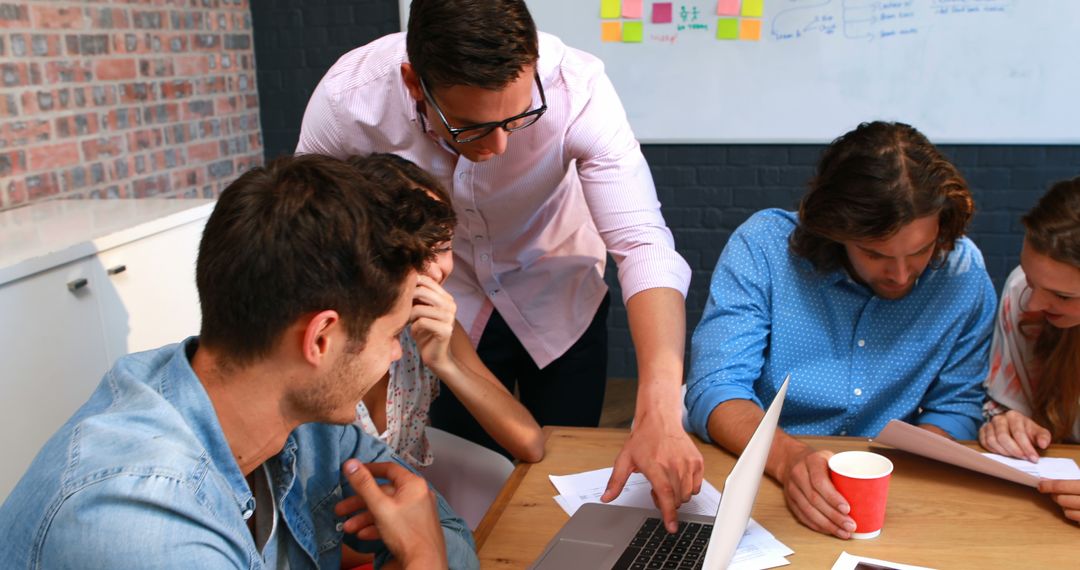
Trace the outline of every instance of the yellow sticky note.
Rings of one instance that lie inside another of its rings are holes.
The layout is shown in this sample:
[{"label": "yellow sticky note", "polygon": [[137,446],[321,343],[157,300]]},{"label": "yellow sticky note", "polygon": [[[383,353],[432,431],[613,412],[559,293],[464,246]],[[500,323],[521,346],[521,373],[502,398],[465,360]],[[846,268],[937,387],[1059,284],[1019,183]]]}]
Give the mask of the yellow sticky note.
[{"label": "yellow sticky note", "polygon": [[639,43],[643,41],[643,23],[640,21],[627,21],[623,23],[622,34],[622,41],[629,43]]},{"label": "yellow sticky note", "polygon": [[601,0],[601,18],[608,19],[615,19],[621,17],[621,4],[620,0]]},{"label": "yellow sticky note", "polygon": [[620,42],[622,38],[621,22],[617,21],[612,22],[601,22],[601,38],[602,42]]},{"label": "yellow sticky note", "polygon": [[739,38],[739,20],[734,18],[720,18],[717,23],[717,29],[716,38],[722,40],[734,40]]},{"label": "yellow sticky note", "polygon": [[743,0],[741,14],[744,17],[757,17],[759,18],[763,16],[764,0]]},{"label": "yellow sticky note", "polygon": [[760,40],[761,30],[761,20],[753,19],[742,19],[740,22],[740,30],[739,37],[741,40],[756,41]]}]

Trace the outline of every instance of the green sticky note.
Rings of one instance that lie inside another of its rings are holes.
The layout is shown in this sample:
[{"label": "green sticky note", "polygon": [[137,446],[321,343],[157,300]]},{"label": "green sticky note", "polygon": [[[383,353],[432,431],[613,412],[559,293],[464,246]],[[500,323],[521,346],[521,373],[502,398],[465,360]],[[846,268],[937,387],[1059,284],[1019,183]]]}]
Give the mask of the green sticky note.
[{"label": "green sticky note", "polygon": [[717,23],[717,29],[716,38],[720,40],[734,40],[739,38],[739,20],[735,18],[720,18]]},{"label": "green sticky note", "polygon": [[639,43],[643,41],[643,23],[640,21],[624,21],[622,29],[622,41]]},{"label": "green sticky note", "polygon": [[608,19],[613,19],[621,17],[621,0],[601,0],[601,18]]},{"label": "green sticky note", "polygon": [[741,15],[744,17],[762,17],[764,0],[743,0]]}]

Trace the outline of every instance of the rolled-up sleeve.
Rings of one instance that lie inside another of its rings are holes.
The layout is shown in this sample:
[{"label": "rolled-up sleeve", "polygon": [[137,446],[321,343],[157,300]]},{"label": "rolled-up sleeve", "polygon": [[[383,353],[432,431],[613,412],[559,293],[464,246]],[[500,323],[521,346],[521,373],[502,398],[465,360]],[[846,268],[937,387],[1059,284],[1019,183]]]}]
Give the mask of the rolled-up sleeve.
[{"label": "rolled-up sleeve", "polygon": [[770,279],[768,264],[759,247],[747,233],[745,224],[734,233],[723,250],[711,280],[709,297],[701,320],[692,337],[690,369],[685,403],[688,410],[690,427],[704,440],[711,441],[708,432],[708,418],[719,404],[732,399],[744,399],[762,405],[754,390],[754,383],[760,377],[771,327],[769,301]]}]

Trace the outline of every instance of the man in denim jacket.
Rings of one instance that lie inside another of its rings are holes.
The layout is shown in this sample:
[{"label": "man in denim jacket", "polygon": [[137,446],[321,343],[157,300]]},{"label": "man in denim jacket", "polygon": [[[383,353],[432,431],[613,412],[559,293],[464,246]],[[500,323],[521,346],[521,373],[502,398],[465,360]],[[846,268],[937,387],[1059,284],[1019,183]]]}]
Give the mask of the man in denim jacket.
[{"label": "man in denim jacket", "polygon": [[477,567],[474,545],[467,527],[422,479],[398,462],[383,444],[351,425],[358,400],[400,354],[397,336],[408,320],[417,271],[429,253],[420,241],[393,221],[394,192],[377,192],[342,161],[311,155],[279,160],[246,173],[225,190],[207,224],[200,247],[196,273],[203,318],[201,334],[174,345],[121,358],[106,375],[87,403],[49,440],[0,510],[0,558],[5,568],[339,568],[343,540],[357,550],[375,553],[376,566],[416,568]]}]

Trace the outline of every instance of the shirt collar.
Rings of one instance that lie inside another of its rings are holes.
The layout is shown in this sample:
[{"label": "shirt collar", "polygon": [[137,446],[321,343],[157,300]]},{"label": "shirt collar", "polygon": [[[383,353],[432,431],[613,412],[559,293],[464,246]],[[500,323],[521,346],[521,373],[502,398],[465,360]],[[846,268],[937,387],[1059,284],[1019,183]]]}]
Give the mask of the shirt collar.
[{"label": "shirt collar", "polygon": [[164,398],[171,402],[206,451],[214,469],[226,479],[232,491],[239,510],[247,517],[254,506],[254,499],[246,480],[234,458],[212,403],[201,382],[192,369],[190,361],[198,346],[198,337],[190,337],[178,345],[167,365],[159,388]]}]

